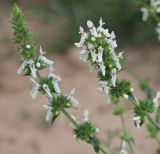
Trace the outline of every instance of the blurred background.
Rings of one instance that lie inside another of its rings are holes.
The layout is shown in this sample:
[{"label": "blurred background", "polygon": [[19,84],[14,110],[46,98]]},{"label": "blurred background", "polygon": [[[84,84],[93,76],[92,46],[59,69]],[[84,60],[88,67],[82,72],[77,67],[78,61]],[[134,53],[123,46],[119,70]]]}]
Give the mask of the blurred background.
[{"label": "blurred background", "polygon": [[[68,93],[72,88],[76,87],[76,97],[80,102],[80,106],[79,111],[70,111],[74,114],[81,120],[83,110],[87,108],[90,112],[90,119],[99,127],[101,131],[99,135],[103,142],[114,151],[120,145],[119,134],[121,129],[120,120],[112,114],[113,110],[112,105],[106,105],[106,100],[105,96],[97,91],[98,84],[96,78],[96,72],[90,74],[86,65],[79,60],[79,50],[74,47],[73,43],[79,41],[79,26],[86,27],[86,20],[89,19],[98,24],[99,18],[102,17],[108,28],[115,31],[117,37],[118,47],[117,51],[124,51],[127,56],[127,65],[142,78],[148,79],[154,90],[157,91],[160,87],[160,56],[159,45],[152,21],[142,22],[141,17],[140,7],[135,0],[45,0],[0,0],[0,153],[3,154],[64,154],[75,154],[85,153],[89,154],[94,153],[92,148],[86,144],[74,141],[71,128],[69,127],[68,122],[63,116],[56,120],[55,124],[50,128],[44,120],[45,114],[42,107],[47,101],[45,98],[39,95],[39,99],[32,101],[28,94],[31,88],[31,84],[29,83],[28,79],[17,75],[16,72],[20,64],[18,55],[17,55],[15,46],[12,42],[11,12],[11,8],[14,2],[16,2],[21,5],[29,26],[33,33],[37,44],[41,45],[47,52],[47,56],[55,61],[55,70],[63,79],[60,85],[64,93]],[[127,126],[131,133],[135,136],[136,144],[135,146],[136,154],[154,154],[158,146],[156,142],[148,137],[145,126],[139,130],[134,127],[132,120],[134,114],[130,106],[127,106],[128,110],[125,114],[125,118]],[[134,84],[135,92],[139,98],[143,98],[144,94],[140,91],[137,80],[131,75],[125,72],[119,75],[122,78],[126,78],[132,80]],[[127,103],[122,100],[122,103]]]}]

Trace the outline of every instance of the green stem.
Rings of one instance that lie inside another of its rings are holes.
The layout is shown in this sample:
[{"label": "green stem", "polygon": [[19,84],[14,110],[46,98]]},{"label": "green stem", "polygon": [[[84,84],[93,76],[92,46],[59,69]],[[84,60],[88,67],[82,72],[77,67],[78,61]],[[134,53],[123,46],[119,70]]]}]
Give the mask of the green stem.
[{"label": "green stem", "polygon": [[[63,113],[74,126],[77,127],[78,125],[77,121],[75,121],[69,113],[64,109],[62,111]],[[103,148],[102,145],[99,145],[99,149],[102,153],[103,154],[108,154],[108,151],[107,153],[106,149]],[[40,79],[42,78],[39,72],[37,72],[37,76],[39,80]],[[97,137],[96,139],[98,140]]]},{"label": "green stem", "polygon": [[[78,124],[71,116],[64,108],[62,111],[63,113],[74,126],[77,127],[78,125]],[[102,153],[103,154],[108,154],[108,153],[102,146],[101,144],[99,147],[99,148]]]},{"label": "green stem", "polygon": [[155,122],[149,114],[147,114],[147,119],[159,130],[160,130],[160,126]]},{"label": "green stem", "polygon": [[[127,131],[124,118],[123,115],[120,115],[121,122],[122,124],[122,128],[124,132],[128,132]],[[134,154],[134,150],[131,142],[130,141],[126,141],[128,144],[131,154]]]}]

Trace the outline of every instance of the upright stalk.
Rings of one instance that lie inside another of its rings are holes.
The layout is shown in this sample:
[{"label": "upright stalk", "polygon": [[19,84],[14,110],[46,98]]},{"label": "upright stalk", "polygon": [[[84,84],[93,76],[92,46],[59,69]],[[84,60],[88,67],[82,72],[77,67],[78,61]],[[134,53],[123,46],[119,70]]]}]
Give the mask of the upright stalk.
[{"label": "upright stalk", "polygon": [[[124,118],[123,115],[120,115],[120,117],[122,125],[123,132],[127,132],[127,131]],[[131,154],[134,154],[134,152],[131,141],[129,140],[125,141],[127,142],[130,150]]]}]

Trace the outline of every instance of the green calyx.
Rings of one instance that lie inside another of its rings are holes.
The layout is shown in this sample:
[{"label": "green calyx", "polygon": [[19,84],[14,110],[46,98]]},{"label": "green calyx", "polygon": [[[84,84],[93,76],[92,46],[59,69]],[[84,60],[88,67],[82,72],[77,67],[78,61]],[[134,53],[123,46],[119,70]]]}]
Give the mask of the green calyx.
[{"label": "green calyx", "polygon": [[95,151],[96,152],[98,153],[100,149],[100,144],[99,140],[95,137],[97,132],[98,132],[98,129],[91,123],[87,121],[88,122],[85,122],[78,124],[76,128],[74,129],[74,133],[77,139],[81,141],[85,141],[93,146],[93,147]]},{"label": "green calyx", "polygon": [[53,78],[49,77],[43,77],[45,78],[41,78],[39,81],[40,87],[39,86],[39,91],[43,93],[44,94],[46,94],[46,92],[43,86],[46,85],[47,85],[49,89],[51,94],[56,94],[57,93],[54,87],[53,80]]},{"label": "green calyx", "polygon": [[52,113],[52,117],[51,124],[53,124],[53,123],[58,116],[59,116],[63,109],[70,108],[72,107],[72,103],[71,102],[67,97],[67,96],[62,95],[58,95],[58,96],[53,97],[51,101],[50,100],[49,105],[52,109],[51,111]]},{"label": "green calyx", "polygon": [[74,130],[74,134],[75,134],[77,139],[84,140],[87,142],[91,142],[90,141],[94,136],[95,138],[96,131],[97,133],[96,128],[92,123],[88,122],[84,122],[79,124],[78,125]]},{"label": "green calyx", "polygon": [[138,105],[136,105],[134,109],[135,113],[136,116],[140,116],[141,118],[141,126],[143,124],[147,115],[147,113],[152,113],[156,111],[156,107],[152,100],[140,100]]},{"label": "green calyx", "polygon": [[128,95],[128,96],[132,94],[131,86],[131,82],[126,80],[119,80],[116,82],[116,86],[114,87],[112,86],[110,90],[110,95],[113,103],[118,103],[120,97],[123,97],[124,95]]}]

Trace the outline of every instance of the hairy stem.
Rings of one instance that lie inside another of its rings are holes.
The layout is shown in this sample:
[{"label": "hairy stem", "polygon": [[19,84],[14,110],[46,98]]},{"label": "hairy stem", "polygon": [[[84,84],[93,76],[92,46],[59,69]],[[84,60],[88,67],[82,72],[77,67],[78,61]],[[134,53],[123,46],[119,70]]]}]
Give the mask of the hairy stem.
[{"label": "hairy stem", "polygon": [[[123,115],[120,115],[121,122],[122,124],[122,128],[124,132],[128,132],[127,131],[124,118]],[[135,154],[134,153],[133,147],[131,141],[127,141],[131,154]]]}]

